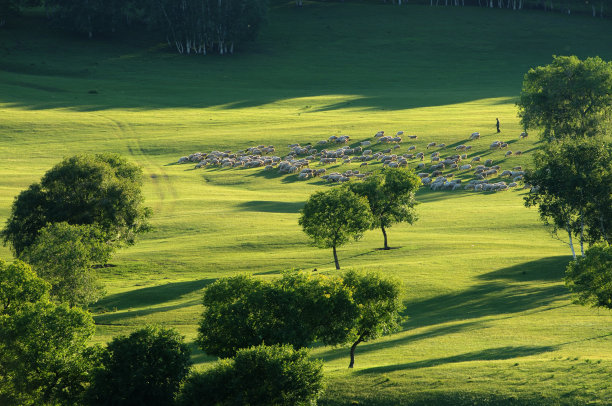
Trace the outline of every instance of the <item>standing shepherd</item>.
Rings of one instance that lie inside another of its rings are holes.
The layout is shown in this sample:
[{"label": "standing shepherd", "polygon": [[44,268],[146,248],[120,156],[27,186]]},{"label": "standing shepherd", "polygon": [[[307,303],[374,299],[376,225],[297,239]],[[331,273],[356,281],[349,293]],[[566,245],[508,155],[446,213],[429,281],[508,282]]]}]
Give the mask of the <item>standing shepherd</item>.
[{"label": "standing shepherd", "polygon": [[502,132],[500,130],[500,123],[498,118],[496,118],[496,123],[497,133],[498,133]]}]

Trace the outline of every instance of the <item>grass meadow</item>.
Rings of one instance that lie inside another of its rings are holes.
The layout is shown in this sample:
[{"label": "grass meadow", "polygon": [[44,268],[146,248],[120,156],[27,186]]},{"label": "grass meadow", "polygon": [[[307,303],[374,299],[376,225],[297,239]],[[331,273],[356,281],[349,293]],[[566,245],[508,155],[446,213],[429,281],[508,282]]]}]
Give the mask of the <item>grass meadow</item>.
[{"label": "grass meadow", "polygon": [[[379,129],[391,134],[401,130],[418,135],[416,142],[404,141],[400,153],[413,143],[420,152],[432,140],[450,146],[440,153],[449,155],[475,131],[482,133],[469,155],[492,159],[504,169],[528,165],[539,141],[535,133],[523,141],[515,104],[527,69],[550,62],[552,55],[600,56],[612,60],[612,23],[598,19],[539,12],[453,7],[394,6],[381,4],[312,2],[298,9],[289,1],[273,1],[269,21],[259,40],[231,56],[178,56],[150,36],[87,40],[50,30],[37,15],[27,15],[18,24],[0,29],[0,221],[4,223],[14,197],[64,157],[79,153],[117,152],[144,168],[146,202],[153,210],[153,229],[134,246],[117,252],[110,267],[99,271],[108,295],[92,307],[97,326],[94,342],[104,342],[150,323],[175,327],[193,343],[200,313],[202,290],[217,278],[244,273],[272,279],[288,268],[335,274],[331,251],[312,247],[298,225],[299,210],[311,193],[331,186],[319,180],[298,181],[296,176],[254,169],[195,169],[193,164],[177,165],[178,157],[199,151],[236,150],[260,144],[273,144],[282,155],[290,143],[315,143],[332,135],[349,134],[353,143],[371,139]],[[348,348],[314,347],[311,354],[324,360],[328,387],[320,405],[481,404],[612,404],[612,313],[573,305],[561,279],[571,251],[560,241],[553,239],[539,221],[536,210],[523,208],[524,189],[493,193],[433,191],[423,188],[418,194],[420,220],[413,225],[396,225],[389,230],[390,251],[380,251],[382,236],[379,230],[368,231],[362,240],[338,249],[341,267],[379,271],[399,277],[405,285],[405,319],[400,332],[357,347],[355,370],[348,371]],[[493,140],[509,141],[510,149],[524,151],[523,156],[504,158],[504,152],[487,149]],[[216,361],[193,347],[193,359],[199,369]],[[9,248],[0,247],[0,258],[11,259]],[[355,168],[360,164],[330,166],[328,170]],[[502,134],[495,134],[495,117],[500,118]],[[460,171],[454,176],[468,179],[471,174]]]}]

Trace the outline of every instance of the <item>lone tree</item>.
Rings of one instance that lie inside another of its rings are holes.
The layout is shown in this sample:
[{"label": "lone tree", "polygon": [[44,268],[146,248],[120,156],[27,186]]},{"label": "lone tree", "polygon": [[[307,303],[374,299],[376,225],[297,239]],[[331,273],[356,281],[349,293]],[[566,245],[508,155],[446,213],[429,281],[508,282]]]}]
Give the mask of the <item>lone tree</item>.
[{"label": "lone tree", "polygon": [[612,63],[603,61],[599,56],[581,60],[575,56],[555,56],[551,64],[532,69],[525,75],[520,100],[517,104],[521,121],[525,129],[535,128],[543,130],[542,137],[546,140],[573,138],[601,135],[609,128],[612,115]]},{"label": "lone tree", "polygon": [[9,244],[19,258],[25,249],[34,243],[41,229],[49,223],[65,222],[75,225],[95,225],[103,232],[105,241],[114,246],[134,244],[136,235],[149,229],[147,219],[152,211],[143,205],[142,187],[142,172],[140,168],[115,154],[98,154],[96,155],[80,155],[69,158],[56,165],[43,176],[40,183],[35,183],[16,197],[5,227],[0,234],[5,244]]},{"label": "lone tree", "polygon": [[575,296],[577,303],[584,305],[590,305],[596,307],[601,307],[612,309],[612,246],[595,245],[589,248],[585,256],[570,262],[566,270],[565,281],[566,285]]},{"label": "lone tree", "polygon": [[317,192],[310,196],[303,209],[299,222],[306,234],[311,237],[315,245],[321,248],[332,248],[336,269],[340,270],[336,249],[346,243],[352,238],[356,240],[362,237],[363,233],[370,228],[372,221],[372,215],[366,199],[345,188],[335,188],[327,191]]},{"label": "lone tree", "polygon": [[414,207],[417,203],[414,197],[415,192],[421,184],[420,180],[412,171],[400,168],[387,168],[381,173],[370,176],[361,182],[350,182],[347,187],[356,194],[366,198],[373,216],[372,228],[380,228],[384,238],[384,249],[389,251],[386,228],[391,227],[394,223],[404,222],[412,224],[417,218]]},{"label": "lone tree", "polygon": [[384,277],[375,273],[361,273],[350,271],[343,276],[343,284],[351,290],[354,302],[358,305],[359,313],[354,322],[353,333],[350,337],[355,340],[351,347],[349,368],[353,368],[356,348],[361,342],[369,341],[398,330],[401,317],[399,313],[403,307],[401,300],[401,284],[399,280]]},{"label": "lone tree", "polygon": [[102,264],[108,262],[113,247],[105,243],[103,234],[97,227],[90,225],[71,225],[65,222],[50,224],[41,230],[34,243],[27,248],[22,254],[22,258],[32,265],[40,277],[51,283],[51,295],[61,302],[66,302],[71,306],[85,306],[98,300],[103,294],[103,288],[97,280],[94,264]]}]

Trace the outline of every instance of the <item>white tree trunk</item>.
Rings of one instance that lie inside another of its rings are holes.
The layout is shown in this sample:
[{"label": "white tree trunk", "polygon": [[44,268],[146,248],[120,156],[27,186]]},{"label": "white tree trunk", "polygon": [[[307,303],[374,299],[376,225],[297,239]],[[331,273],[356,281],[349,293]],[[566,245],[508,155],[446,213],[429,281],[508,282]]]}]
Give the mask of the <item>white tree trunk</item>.
[{"label": "white tree trunk", "polygon": [[576,260],[576,254],[574,249],[572,236],[570,226],[569,228],[569,223],[567,226],[567,230],[569,238],[569,245],[571,249],[572,253],[573,259]]}]

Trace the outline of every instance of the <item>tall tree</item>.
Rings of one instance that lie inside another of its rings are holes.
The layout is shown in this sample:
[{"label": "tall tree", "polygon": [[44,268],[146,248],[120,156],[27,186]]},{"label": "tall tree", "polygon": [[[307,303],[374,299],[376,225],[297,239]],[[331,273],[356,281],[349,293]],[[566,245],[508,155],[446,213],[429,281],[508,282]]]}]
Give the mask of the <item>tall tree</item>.
[{"label": "tall tree", "polygon": [[358,196],[346,188],[335,188],[330,190],[317,192],[310,196],[303,209],[299,221],[304,231],[313,241],[315,245],[321,248],[332,248],[336,270],[340,268],[336,248],[346,244],[351,238],[357,241],[372,224],[372,215],[366,199]]},{"label": "tall tree", "polygon": [[352,182],[348,184],[349,189],[358,195],[366,198],[373,216],[372,228],[380,228],[384,238],[384,249],[389,250],[387,235],[386,229],[397,223],[404,222],[412,224],[417,218],[414,208],[416,204],[414,194],[421,184],[420,180],[412,171],[400,168],[386,168],[382,173],[371,175],[361,182]]},{"label": "tall tree", "polygon": [[542,130],[542,137],[546,140],[589,137],[603,134],[609,129],[612,116],[612,63],[604,61],[598,57],[592,57],[582,61],[575,56],[555,56],[551,64],[530,69],[524,78],[520,100],[517,104],[521,121],[525,129],[535,128]]},{"label": "tall tree", "polygon": [[104,232],[106,242],[116,245],[133,244],[137,234],[147,231],[149,227],[147,219],[152,211],[143,205],[142,187],[142,172],[140,168],[115,154],[97,154],[95,155],[80,155],[68,158],[55,166],[44,175],[40,183],[35,183],[16,197],[5,227],[0,234],[6,244],[10,244],[14,252],[18,256],[35,241],[41,229],[49,223],[63,222],[79,225],[95,225]]}]

